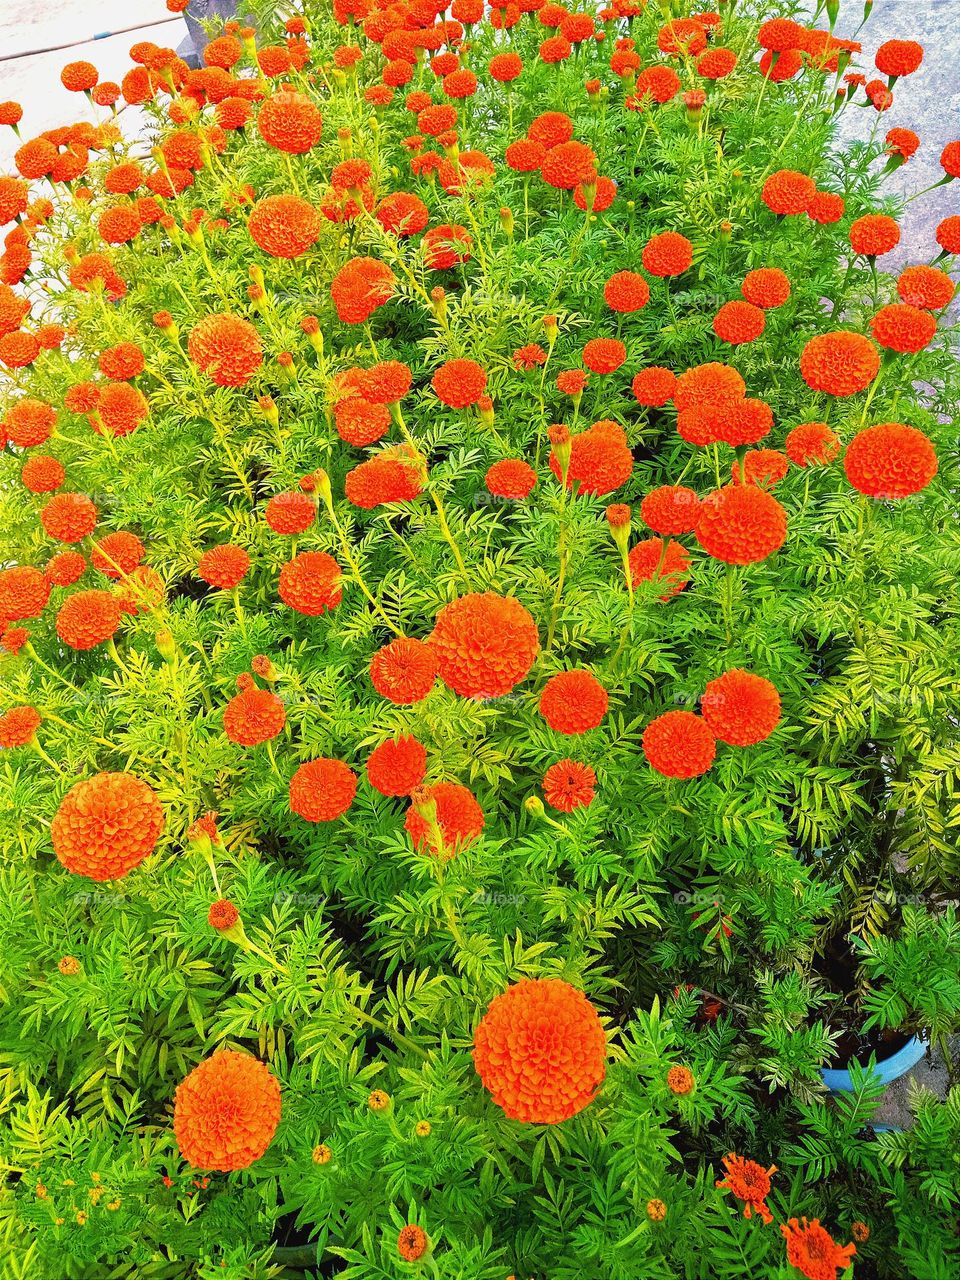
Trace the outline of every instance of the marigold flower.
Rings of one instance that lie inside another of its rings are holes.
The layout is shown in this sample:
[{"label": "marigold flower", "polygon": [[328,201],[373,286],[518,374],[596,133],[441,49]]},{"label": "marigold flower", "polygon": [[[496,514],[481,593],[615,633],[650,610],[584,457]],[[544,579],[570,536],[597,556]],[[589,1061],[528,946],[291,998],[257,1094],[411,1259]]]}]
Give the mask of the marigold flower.
[{"label": "marigold flower", "polygon": [[282,567],[279,580],[279,594],[284,603],[299,612],[308,616],[319,616],[338,605],[342,597],[342,572],[336,561],[325,552],[302,552]]},{"label": "marigold flower", "polygon": [[145,365],[142,349],[134,342],[122,342],[101,352],[98,361],[98,367],[106,378],[116,381],[123,381],[134,378],[143,372]]},{"label": "marigold flower", "polygon": [[546,150],[540,161],[540,170],[543,180],[551,186],[560,190],[573,190],[579,183],[588,184],[596,179],[596,156],[592,149],[582,142],[572,140],[558,146],[552,147]]},{"label": "marigold flower", "polygon": [[432,688],[438,671],[437,656],[432,646],[416,639],[400,636],[374,654],[370,666],[371,680],[377,692],[395,704],[408,705],[424,699]]},{"label": "marigold flower", "polygon": [[899,155],[903,161],[909,160],[920,147],[920,137],[911,130],[903,128],[891,128],[885,138],[888,152],[892,155]]},{"label": "marigold flower", "polygon": [[851,1233],[857,1243],[864,1243],[870,1238],[871,1232],[869,1226],[864,1222],[860,1220],[854,1220],[851,1224]]},{"label": "marigold flower", "polygon": [[412,735],[406,735],[396,739],[389,739],[376,748],[367,759],[366,772],[370,784],[383,795],[392,796],[408,795],[422,782],[426,772],[427,755],[425,747]]},{"label": "marigold flower", "polygon": [[947,306],[954,296],[955,288],[953,281],[947,273],[933,267],[918,265],[904,269],[897,281],[897,290],[902,302],[910,306],[927,310],[937,311]]},{"label": "marigold flower", "polygon": [[472,360],[464,359],[454,359],[446,362],[435,372],[431,381],[432,386],[439,399],[451,408],[460,409],[465,408],[476,403],[485,390],[487,383],[487,375],[481,366]]},{"label": "marigold flower", "polygon": [[93,502],[85,495],[73,493],[63,493],[51,498],[41,511],[40,519],[45,531],[51,538],[68,543],[77,543],[94,531],[98,517],[98,511]]},{"label": "marigold flower", "polygon": [[95,541],[91,555],[92,566],[112,579],[118,579],[134,570],[141,563],[144,553],[144,546],[139,537],[128,531],[118,531],[106,535]]},{"label": "marigold flower", "polygon": [[149,415],[149,404],[146,398],[138,388],[126,382],[109,382],[101,386],[97,404],[97,410],[101,427],[114,436],[124,436],[135,430]]},{"label": "marigold flower", "polygon": [[0,748],[8,749],[28,745],[32,740],[42,720],[40,715],[32,706],[17,706],[7,709],[0,717]]},{"label": "marigold flower", "polygon": [[485,482],[488,491],[495,496],[513,500],[521,500],[527,497],[536,484],[536,473],[529,464],[519,459],[505,459],[493,464],[486,473]]},{"label": "marigold flower", "polygon": [[960,215],[954,215],[943,220],[938,224],[936,232],[936,240],[945,254],[960,254]]},{"label": "marigold flower", "polygon": [[519,173],[530,173],[538,171],[546,151],[542,143],[529,139],[519,139],[509,144],[505,151],[505,161],[508,167]]},{"label": "marigold flower", "polygon": [[0,635],[0,646],[4,651],[16,656],[29,638],[29,633],[27,629],[4,626]]},{"label": "marigold flower", "polygon": [[717,336],[723,341],[736,345],[752,342],[763,334],[766,322],[763,310],[747,301],[732,300],[722,306],[714,318],[712,327]]},{"label": "marigold flower", "polygon": [[289,802],[291,811],[309,822],[326,822],[335,820],[343,815],[353,803],[357,785],[356,774],[343,762],[335,758],[319,757],[300,766],[291,779],[289,786]]},{"label": "marigold flower", "polygon": [[285,535],[297,535],[308,529],[316,517],[316,505],[308,495],[299,491],[288,491],[276,495],[268,501],[264,514],[265,521],[274,532]]},{"label": "marigold flower", "polygon": [[173,1130],[181,1156],[196,1169],[224,1172],[247,1168],[264,1154],[272,1140],[281,1116],[281,1095],[279,1082],[266,1065],[247,1053],[223,1049],[201,1062],[177,1087],[174,1105]]},{"label": "marigold flower", "polygon": [[891,250],[900,242],[901,234],[899,225],[894,219],[886,215],[870,214],[857,219],[851,224],[849,236],[851,245],[855,253],[870,257],[882,256]]},{"label": "marigold flower", "polygon": [[747,302],[766,310],[778,308],[790,298],[791,286],[789,279],[783,271],[777,268],[761,268],[749,272],[742,283],[741,291]]},{"label": "marigold flower", "polygon": [[[415,849],[448,859],[472,843],[482,833],[485,823],[482,809],[469,789],[460,783],[441,782],[430,786],[416,789],[411,797],[413,802],[405,817],[405,828],[410,835]],[[431,823],[419,812],[418,800],[435,808],[435,823]],[[441,850],[437,844],[437,832],[443,845]]]},{"label": "marigold flower", "polygon": [[840,451],[840,440],[826,423],[815,423],[800,424],[787,435],[784,448],[789,458],[797,466],[804,467],[814,464],[826,464],[834,460]]},{"label": "marigold flower", "polygon": [[227,703],[223,714],[224,732],[232,742],[247,747],[254,746],[272,739],[281,732],[286,722],[285,710],[281,699],[271,691],[250,687],[242,689]]},{"label": "marigold flower", "polygon": [[875,340],[883,347],[901,353],[916,353],[930,344],[937,332],[937,319],[928,312],[906,304],[891,304],[881,309],[870,321],[871,331]]},{"label": "marigold flower", "polygon": [[692,489],[679,485],[666,485],[653,490],[646,495],[641,503],[640,514],[645,523],[658,534],[674,535],[692,532],[698,522],[700,513],[700,499]]},{"label": "marigold flower", "polygon": [[219,386],[238,387],[245,385],[261,365],[263,357],[259,333],[251,323],[239,317],[225,313],[208,315],[196,324],[189,335],[188,350],[191,359]]},{"label": "marigold flower", "polygon": [[26,461],[21,471],[21,481],[28,490],[34,493],[46,493],[56,491],[65,481],[65,472],[63,466],[57,459],[47,455],[35,454]]},{"label": "marigold flower", "polygon": [[803,48],[805,29],[793,19],[775,18],[765,22],[760,26],[757,37],[760,47],[775,53],[780,53],[790,50]]},{"label": "marigold flower", "polygon": [[735,460],[731,466],[731,473],[734,483],[745,483],[759,485],[770,490],[785,477],[789,469],[789,459],[785,454],[773,449],[749,450],[743,457],[742,462]]},{"label": "marigold flower", "polygon": [[654,1198],[648,1201],[646,1207],[646,1211],[648,1218],[652,1221],[662,1221],[666,1218],[667,1212],[667,1206],[662,1200]]},{"label": "marigold flower", "polygon": [[412,375],[409,367],[404,363],[395,360],[382,362],[364,371],[358,382],[363,396],[368,402],[378,405],[389,405],[401,401],[409,391],[412,383]]},{"label": "marigold flower", "polygon": [[467,261],[472,257],[472,238],[465,228],[457,224],[442,224],[426,231],[421,242],[421,249],[425,264],[430,268],[436,270],[445,270]]},{"label": "marigold flower", "polygon": [[626,347],[620,340],[611,338],[595,338],[585,344],[582,355],[583,361],[587,368],[598,374],[606,374],[614,372],[623,364],[626,358]]},{"label": "marigold flower", "polygon": [[693,260],[693,245],[687,238],[676,232],[669,231],[652,236],[644,247],[641,257],[644,268],[652,275],[663,278],[679,275],[689,269]]},{"label": "marigold flower", "polygon": [[357,257],[346,263],[335,276],[331,284],[331,293],[340,321],[350,324],[364,323],[374,311],[385,304],[392,296],[396,280],[394,273],[383,263],[369,257]]},{"label": "marigold flower", "polygon": [[800,355],[800,371],[804,380],[811,389],[837,396],[849,396],[864,390],[872,383],[880,368],[880,355],[875,345],[861,334],[847,331],[838,331],[816,336],[808,341]]},{"label": "marigold flower", "polygon": [[816,194],[816,185],[809,177],[796,171],[788,170],[778,170],[767,179],[762,190],[762,199],[771,211],[780,216],[794,216],[807,212]]},{"label": "marigold flower", "polygon": [[208,925],[219,932],[224,932],[234,927],[241,917],[235,905],[229,899],[220,899],[211,904],[208,913]]},{"label": "marigold flower", "polygon": [[503,83],[509,83],[518,78],[522,72],[523,68],[522,60],[518,54],[511,52],[497,55],[492,58],[488,66],[489,73],[494,80]]},{"label": "marigold flower", "polygon": [[708,683],[701,699],[701,711],[704,719],[717,739],[731,745],[746,747],[763,741],[772,734],[780,719],[780,698],[776,688],[769,680],[738,668],[734,668]]},{"label": "marigold flower", "polygon": [[578,808],[590,806],[595,794],[596,776],[594,770],[587,765],[566,758],[549,767],[544,775],[543,784],[544,797],[551,806],[561,812],[569,813]]},{"label": "marigold flower", "polygon": [[345,496],[353,505],[368,510],[385,503],[409,501],[417,497],[423,488],[423,464],[408,444],[401,444],[390,448],[352,469],[345,477]]},{"label": "marigold flower", "polygon": [[[574,492],[604,496],[625,483],[632,473],[633,457],[622,428],[618,424],[608,420],[600,420],[587,430],[572,437],[570,460],[566,472],[566,486]],[[555,446],[548,461],[553,474],[561,479],[562,471]]]},{"label": "marigold flower", "polygon": [[51,824],[51,839],[57,858],[71,872],[99,881],[120,879],[137,866],[154,850],[164,825],[163,809],[156,794],[146,782],[128,772],[100,773],[73,786],[63,799]]},{"label": "marigold flower", "polygon": [[271,146],[289,154],[303,154],[311,150],[319,141],[322,134],[322,115],[308,96],[295,91],[278,91],[262,103],[257,118],[257,128],[262,138]]},{"label": "marigold flower", "polygon": [[121,583],[116,593],[116,600],[122,612],[135,616],[139,613],[157,609],[164,599],[165,588],[163,580],[153,567],[141,565],[133,569]]},{"label": "marigold flower", "polygon": [[539,652],[539,639],[535,622],[527,610],[514,598],[488,592],[463,595],[438,611],[429,643],[436,656],[437,670],[442,680],[460,696],[479,699],[496,698],[510,692],[529,672]]},{"label": "marigold flower", "polygon": [[605,1077],[606,1040],[597,1011],[582,993],[561,979],[523,979],[494,998],[475,1031],[473,1057],[479,1078],[508,1118],[527,1123],[559,1123],[579,1113],[594,1099]]},{"label": "marigold flower", "polygon": [[9,368],[16,369],[24,368],[33,363],[41,349],[37,338],[32,334],[21,331],[4,334],[0,338],[0,362]]},{"label": "marigold flower", "polygon": [[610,277],[604,287],[604,300],[611,309],[617,312],[627,314],[641,310],[648,303],[650,296],[650,289],[644,277],[636,272],[620,271]]},{"label": "marigold flower", "polygon": [[917,70],[922,63],[924,50],[920,44],[914,41],[890,40],[880,45],[875,56],[875,65],[882,74],[892,77],[898,77],[911,74]]},{"label": "marigold flower", "polygon": [[844,468],[848,479],[855,488],[868,496],[885,500],[899,500],[921,491],[932,481],[938,470],[937,458],[931,441],[920,430],[898,423],[883,423],[861,430],[848,445],[844,458]]},{"label": "marigold flower", "polygon": [[696,66],[697,73],[705,79],[712,80],[722,79],[729,75],[735,70],[738,61],[736,53],[731,49],[723,47],[705,50],[698,60]]},{"label": "marigold flower", "polygon": [[668,589],[659,598],[663,603],[683,591],[689,581],[688,572],[690,565],[689,555],[681,544],[673,540],[668,541],[664,551],[664,539],[657,537],[638,542],[631,550],[628,557],[632,586],[636,587],[643,581],[664,581]]},{"label": "marigold flower", "polygon": [[706,722],[692,712],[681,710],[674,710],[665,713],[649,723],[643,734],[642,747],[647,760],[655,770],[667,777],[687,779],[704,774],[713,764],[716,748],[714,736]]},{"label": "marigold flower", "polygon": [[250,560],[248,553],[242,547],[227,543],[210,548],[201,554],[197,567],[198,576],[210,585],[217,588],[230,590],[237,586],[249,570]]},{"label": "marigold flower", "polygon": [[729,564],[748,564],[764,559],[782,546],[787,532],[786,511],[772,495],[755,485],[731,485],[715,491],[703,500],[696,530],[697,539],[709,554]]},{"label": "marigold flower", "polygon": [[407,1261],[414,1262],[420,1259],[428,1252],[429,1246],[428,1237],[421,1227],[415,1224],[406,1224],[399,1233],[397,1240],[397,1250],[401,1258]]},{"label": "marigold flower", "polygon": [[695,1079],[691,1069],[681,1065],[675,1065],[668,1070],[666,1079],[667,1085],[671,1092],[679,1096],[684,1096],[693,1092],[695,1085]]},{"label": "marigold flower", "polygon": [[515,367],[519,370],[528,371],[545,363],[547,358],[547,352],[538,344],[527,344],[513,351],[511,358]]},{"label": "marigold flower", "polygon": [[800,1220],[791,1217],[786,1224],[780,1224],[780,1230],[787,1241],[787,1260],[809,1280],[836,1280],[838,1270],[846,1270],[857,1251],[853,1243],[842,1246],[838,1245],[816,1218],[809,1222],[805,1217]]},{"label": "marigold flower", "polygon": [[573,397],[581,396],[589,381],[588,375],[581,370],[563,370],[557,375],[556,382],[557,389],[563,394]]},{"label": "marigold flower", "polygon": [[252,208],[247,225],[252,239],[263,251],[273,256],[289,260],[301,256],[315,244],[320,235],[322,223],[321,216],[313,206],[297,195],[273,195],[260,200]]},{"label": "marigold flower", "polygon": [[662,105],[672,100],[681,90],[682,82],[673,68],[661,65],[655,65],[642,70],[637,76],[633,93],[625,102],[626,108],[634,110],[643,110],[649,102],[653,102]]},{"label": "marigold flower", "polygon": [[429,218],[428,208],[418,196],[405,192],[395,192],[384,197],[375,208],[374,215],[382,227],[393,235],[400,237],[407,237],[418,234],[426,228]]},{"label": "marigold flower", "polygon": [[598,726],[606,714],[608,707],[608,695],[605,689],[590,671],[577,669],[559,672],[549,679],[543,689],[539,701],[539,710],[552,730],[569,735],[584,733]]},{"label": "marigold flower", "polygon": [[750,1219],[755,1211],[768,1225],[772,1220],[772,1215],[765,1202],[771,1188],[771,1176],[776,1170],[776,1166],[765,1169],[756,1162],[730,1153],[722,1159],[726,1177],[716,1182],[718,1188],[729,1190],[738,1199],[744,1203],[744,1218]]},{"label": "marigold flower", "polygon": [[676,376],[671,370],[657,366],[650,366],[636,373],[632,381],[632,392],[640,405],[652,407],[662,407],[672,398],[677,381]]}]

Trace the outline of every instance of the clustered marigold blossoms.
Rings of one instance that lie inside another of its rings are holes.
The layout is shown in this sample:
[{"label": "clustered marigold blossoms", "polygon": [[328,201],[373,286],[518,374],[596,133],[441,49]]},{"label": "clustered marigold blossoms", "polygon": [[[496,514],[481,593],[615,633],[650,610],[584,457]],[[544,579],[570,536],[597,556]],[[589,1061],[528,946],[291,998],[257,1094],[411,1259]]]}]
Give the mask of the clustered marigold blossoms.
[{"label": "clustered marigold blossoms", "polygon": [[174,1135],[183,1158],[197,1170],[226,1172],[246,1168],[263,1155],[272,1140],[281,1116],[281,1094],[279,1082],[266,1065],[247,1053],[224,1049],[216,1052],[191,1071],[176,1089],[173,1122]]}]

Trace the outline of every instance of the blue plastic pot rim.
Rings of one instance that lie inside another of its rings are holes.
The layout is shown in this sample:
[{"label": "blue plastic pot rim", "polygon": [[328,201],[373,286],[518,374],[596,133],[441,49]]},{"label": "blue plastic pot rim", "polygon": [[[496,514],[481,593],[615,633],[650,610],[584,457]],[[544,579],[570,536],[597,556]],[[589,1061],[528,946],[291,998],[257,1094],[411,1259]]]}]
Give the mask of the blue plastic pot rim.
[{"label": "blue plastic pot rim", "polygon": [[[891,1056],[877,1063],[872,1074],[886,1086],[904,1075],[923,1058],[927,1047],[925,1038],[914,1036],[899,1050]],[[841,1091],[852,1091],[853,1087],[850,1072],[846,1069],[823,1069],[820,1074],[827,1088],[834,1092]]]}]

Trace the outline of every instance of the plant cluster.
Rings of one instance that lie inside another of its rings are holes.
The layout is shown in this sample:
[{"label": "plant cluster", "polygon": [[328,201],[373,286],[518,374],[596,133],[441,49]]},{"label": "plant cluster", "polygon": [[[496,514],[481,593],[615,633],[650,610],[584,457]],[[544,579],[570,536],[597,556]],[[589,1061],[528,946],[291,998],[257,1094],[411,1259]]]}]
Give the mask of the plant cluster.
[{"label": "plant cluster", "polygon": [[[96,107],[97,119],[18,139],[14,174],[0,178],[0,524],[0,893],[2,1252],[9,1277],[430,1277],[458,1280],[948,1279],[960,1275],[960,1096],[911,1091],[912,1128],[874,1131],[884,1089],[871,1064],[919,1033],[948,1061],[960,1021],[958,491],[952,267],[960,255],[960,215],[943,220],[920,262],[886,272],[903,208],[882,186],[925,143],[883,117],[926,58],[919,44],[890,40],[868,61],[856,38],[873,5],[823,0],[813,18],[790,0],[614,0],[607,6],[480,0],[258,0],[210,38],[200,70],[143,41],[119,85],[72,61],[61,80]],[[828,1096],[821,1069],[849,1063],[852,1091]],[[834,124],[853,111],[865,139],[841,151]],[[960,176],[960,140],[941,154],[944,185]],[[0,123],[18,130],[20,107],[6,102]]]}]

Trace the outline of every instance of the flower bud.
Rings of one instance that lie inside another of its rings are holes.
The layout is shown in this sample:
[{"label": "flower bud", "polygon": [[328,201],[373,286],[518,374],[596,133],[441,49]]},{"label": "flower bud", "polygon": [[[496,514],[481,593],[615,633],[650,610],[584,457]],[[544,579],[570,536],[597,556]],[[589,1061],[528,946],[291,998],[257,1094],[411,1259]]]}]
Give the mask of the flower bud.
[{"label": "flower bud", "polygon": [[556,341],[559,335],[559,329],[556,316],[552,314],[548,314],[543,317],[543,324],[548,344],[552,347]]},{"label": "flower bud", "polygon": [[258,398],[257,404],[264,417],[272,426],[277,427],[279,424],[279,412],[276,404],[271,396],[266,395]]},{"label": "flower bud", "polygon": [[508,237],[512,238],[514,233],[514,219],[512,211],[506,207],[501,207],[499,211],[499,215],[502,228]]},{"label": "flower bud", "polygon": [[155,640],[158,651],[164,661],[170,663],[175,659],[177,651],[177,646],[170,631],[166,629],[162,629],[156,633]]}]

